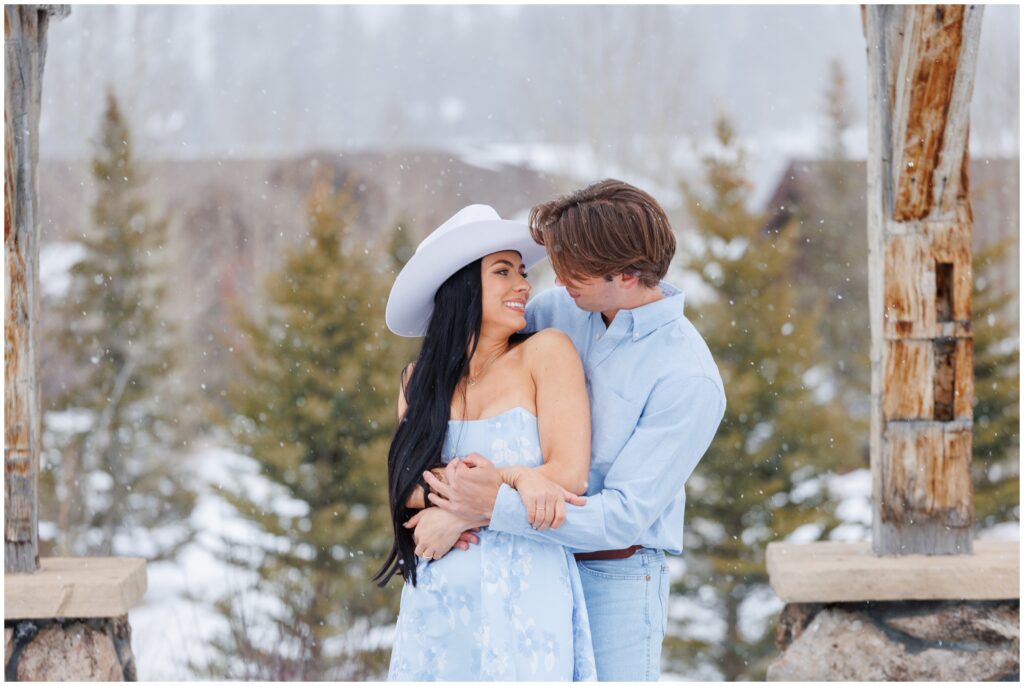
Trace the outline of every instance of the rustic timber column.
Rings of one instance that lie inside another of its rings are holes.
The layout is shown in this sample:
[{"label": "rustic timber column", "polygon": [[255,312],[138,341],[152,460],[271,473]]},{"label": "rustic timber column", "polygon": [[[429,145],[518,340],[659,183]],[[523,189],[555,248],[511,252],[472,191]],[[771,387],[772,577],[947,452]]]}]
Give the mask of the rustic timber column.
[{"label": "rustic timber column", "polygon": [[971,254],[972,220],[968,181],[968,115],[981,26],[982,6],[946,5],[892,6],[876,5],[865,8],[869,85],[868,220],[872,382],[871,459],[873,482],[873,550],[880,555],[971,553],[973,502],[971,471],[973,375],[971,316]]},{"label": "rustic timber column", "polygon": [[5,353],[5,478],[4,673],[6,681],[56,681],[137,680],[127,612],[143,597],[146,586],[146,560],[138,558],[38,558],[37,484],[41,431],[41,408],[37,372],[39,294],[38,143],[42,75],[49,19],[68,15],[68,6],[42,5],[4,6],[5,42]]},{"label": "rustic timber column", "polygon": [[40,398],[36,375],[38,364],[36,356],[39,300],[38,283],[39,241],[37,181],[38,135],[42,73],[46,49],[46,34],[50,16],[64,17],[68,12],[67,6],[8,6],[4,8],[5,38],[5,267],[7,276],[5,306],[5,572],[32,572],[38,568],[38,534],[37,485],[41,430]]},{"label": "rustic timber column", "polygon": [[869,283],[872,377],[871,464],[873,483],[873,541],[796,543],[778,541],[767,544],[766,567],[773,590],[786,603],[777,626],[778,658],[766,669],[769,681],[968,681],[1019,680],[1019,541],[982,540],[972,549],[973,500],[970,469],[972,432],[971,241],[972,225],[967,172],[967,117],[980,32],[981,10],[978,6],[861,6],[867,43],[869,92],[868,197]]}]

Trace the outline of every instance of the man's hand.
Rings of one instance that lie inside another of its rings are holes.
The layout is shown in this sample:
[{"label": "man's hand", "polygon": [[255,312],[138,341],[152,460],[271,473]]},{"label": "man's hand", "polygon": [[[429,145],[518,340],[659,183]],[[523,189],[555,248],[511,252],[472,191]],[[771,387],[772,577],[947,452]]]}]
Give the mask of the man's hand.
[{"label": "man's hand", "polygon": [[[415,554],[420,557],[435,560],[440,559],[459,543],[464,533],[472,527],[472,522],[468,522],[455,515],[435,507],[422,510],[403,525],[407,528],[415,528],[413,536],[416,545]],[[468,548],[468,540],[462,543]]]},{"label": "man's hand", "polygon": [[463,532],[460,536],[454,547],[463,550],[468,550],[470,545],[479,543],[479,537],[476,535],[480,530],[479,526],[471,530]]},{"label": "man's hand", "polygon": [[456,458],[450,462],[446,470],[447,484],[443,483],[432,474],[425,472],[423,476],[434,492],[428,495],[429,501],[438,507],[463,518],[478,522],[483,525],[489,522],[495,501],[503,479],[497,468],[488,460],[479,454],[474,453],[460,460]]},{"label": "man's hand", "polygon": [[[428,495],[430,502],[442,509],[467,519],[478,519],[481,525],[488,523],[503,479],[501,473],[488,459],[474,452],[462,459],[455,458],[447,465],[445,475],[448,483],[443,483],[428,472],[423,477],[435,492]],[[523,468],[514,470],[516,483],[510,484],[518,490],[526,506],[531,525],[540,530],[560,526],[564,520],[564,502],[583,507],[587,499],[569,492],[532,469]]]}]

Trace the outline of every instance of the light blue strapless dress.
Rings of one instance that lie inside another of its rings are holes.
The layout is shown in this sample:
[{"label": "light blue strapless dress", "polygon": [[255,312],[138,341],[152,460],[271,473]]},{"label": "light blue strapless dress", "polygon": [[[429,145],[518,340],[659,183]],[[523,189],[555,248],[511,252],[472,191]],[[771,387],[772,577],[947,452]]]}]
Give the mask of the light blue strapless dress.
[{"label": "light blue strapless dress", "polygon": [[[578,569],[573,557],[560,545],[538,542],[484,528],[479,534],[480,542],[465,551],[454,549],[438,561],[418,560],[416,586],[404,584],[388,679],[405,681],[444,680],[520,681],[525,680],[596,680],[591,634]],[[500,467],[516,465],[539,466],[542,462],[536,416],[522,408],[515,408],[494,417],[478,420],[451,420],[443,449],[444,462],[476,451]]]}]

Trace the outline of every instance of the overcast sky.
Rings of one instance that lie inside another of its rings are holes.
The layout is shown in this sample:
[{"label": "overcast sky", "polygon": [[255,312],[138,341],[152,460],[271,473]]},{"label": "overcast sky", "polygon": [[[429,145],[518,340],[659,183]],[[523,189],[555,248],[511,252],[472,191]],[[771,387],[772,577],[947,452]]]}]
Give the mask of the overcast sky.
[{"label": "overcast sky", "polygon": [[[768,155],[810,155],[819,147],[823,127],[822,104],[831,59],[839,59],[849,80],[852,153],[864,155],[865,48],[858,5],[832,6],[523,6],[278,7],[268,6],[74,6],[70,17],[51,24],[44,76],[41,153],[45,157],[75,158],[87,155],[108,86],[115,90],[135,128],[141,152],[150,157],[275,156],[334,149],[545,143],[589,145],[613,158],[629,156],[632,165],[666,141],[708,137],[713,116],[723,110],[736,119],[741,135]],[[989,5],[984,19],[971,144],[975,154],[1016,154],[1019,143],[1019,7]]]}]

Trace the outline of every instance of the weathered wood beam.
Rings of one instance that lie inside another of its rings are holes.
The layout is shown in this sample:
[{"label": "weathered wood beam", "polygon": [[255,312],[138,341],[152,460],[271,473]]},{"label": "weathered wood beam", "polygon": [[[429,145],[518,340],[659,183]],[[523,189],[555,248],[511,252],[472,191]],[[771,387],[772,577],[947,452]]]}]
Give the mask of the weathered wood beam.
[{"label": "weathered wood beam", "polygon": [[972,220],[967,169],[968,116],[979,41],[982,7],[969,5],[871,6],[862,8],[868,47],[868,221],[872,383],[871,452],[874,509],[873,548],[878,555],[971,553],[973,502],[971,475],[973,360],[971,321],[971,252]]},{"label": "weathered wood beam", "polygon": [[767,546],[766,565],[771,585],[777,596],[786,602],[797,603],[923,600],[986,600],[1019,598],[1020,545],[1018,541],[977,540],[975,554],[943,556],[911,555],[878,557],[867,542],[847,543],[829,541],[806,544],[773,541]]},{"label": "weathered wood beam", "polygon": [[5,572],[31,572],[38,568],[38,531],[37,486],[41,428],[41,411],[37,376],[39,224],[37,187],[38,139],[42,75],[46,49],[46,34],[50,16],[67,16],[68,6],[46,5],[6,5],[4,9],[5,37],[5,263],[7,281],[5,291]]},{"label": "weathered wood beam", "polygon": [[42,558],[40,567],[35,573],[7,575],[5,579],[4,620],[24,619],[118,617],[127,614],[144,595],[147,585],[146,561],[142,558],[87,557],[83,558]]}]

